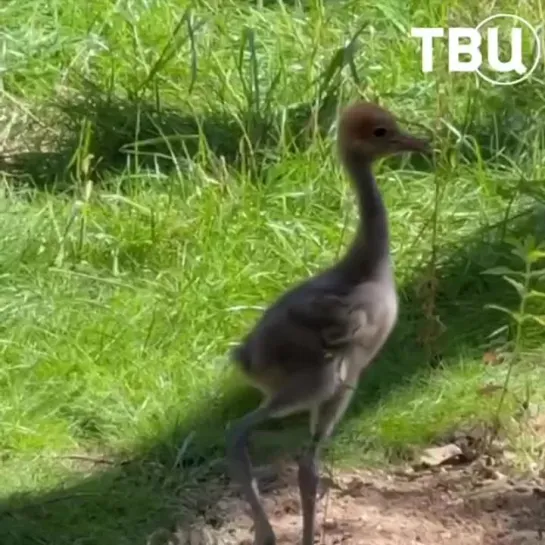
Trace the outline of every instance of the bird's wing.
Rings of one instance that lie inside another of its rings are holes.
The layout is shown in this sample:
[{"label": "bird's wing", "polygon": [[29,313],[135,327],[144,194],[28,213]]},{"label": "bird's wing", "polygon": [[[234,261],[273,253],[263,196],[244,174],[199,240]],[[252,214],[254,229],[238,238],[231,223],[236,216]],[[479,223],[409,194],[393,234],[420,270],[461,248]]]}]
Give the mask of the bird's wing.
[{"label": "bird's wing", "polygon": [[294,320],[299,324],[315,331],[321,338],[326,347],[333,348],[344,344],[354,337],[356,327],[351,319],[351,309],[346,295],[339,293],[320,290],[308,293],[298,299],[289,306],[288,311],[290,318]]}]

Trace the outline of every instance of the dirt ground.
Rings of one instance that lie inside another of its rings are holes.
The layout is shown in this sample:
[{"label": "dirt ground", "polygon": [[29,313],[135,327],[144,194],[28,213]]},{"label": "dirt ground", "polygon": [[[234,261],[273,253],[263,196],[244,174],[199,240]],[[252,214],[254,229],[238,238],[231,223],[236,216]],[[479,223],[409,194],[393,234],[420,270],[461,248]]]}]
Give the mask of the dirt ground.
[{"label": "dirt ground", "polygon": [[[539,478],[515,481],[481,460],[468,465],[441,466],[415,471],[410,468],[389,473],[377,471],[334,471],[332,478],[322,475],[322,498],[319,503],[316,543],[327,545],[353,544],[358,545],[545,545],[545,484]],[[173,545],[252,545],[252,525],[247,506],[233,484],[215,484],[224,487],[222,499],[206,509],[201,517],[188,528],[177,530],[169,541]],[[274,468],[267,480],[259,480],[265,506],[277,535],[278,545],[297,545],[301,538],[301,519],[295,466],[285,463]]]}]

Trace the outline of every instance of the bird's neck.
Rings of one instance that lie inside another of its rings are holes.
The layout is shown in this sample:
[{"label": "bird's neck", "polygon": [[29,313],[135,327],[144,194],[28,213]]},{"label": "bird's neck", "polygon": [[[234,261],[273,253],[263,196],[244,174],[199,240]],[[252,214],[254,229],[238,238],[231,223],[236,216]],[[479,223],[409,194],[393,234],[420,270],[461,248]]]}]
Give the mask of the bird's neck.
[{"label": "bird's neck", "polygon": [[359,212],[359,225],[354,239],[344,258],[341,262],[344,273],[356,282],[360,282],[366,279],[371,279],[390,274],[389,233],[387,212],[372,171],[371,161],[358,157],[346,160],[345,165],[353,183],[357,196]]}]

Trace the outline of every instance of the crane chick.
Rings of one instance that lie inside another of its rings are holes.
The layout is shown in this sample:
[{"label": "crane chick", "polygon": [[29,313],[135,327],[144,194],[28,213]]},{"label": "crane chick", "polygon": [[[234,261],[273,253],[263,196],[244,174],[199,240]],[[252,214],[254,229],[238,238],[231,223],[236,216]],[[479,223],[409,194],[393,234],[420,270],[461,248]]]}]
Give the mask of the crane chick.
[{"label": "crane chick", "polygon": [[251,383],[262,391],[264,399],[260,407],[240,419],[229,431],[227,439],[227,455],[232,476],[240,485],[244,495],[251,506],[255,532],[254,545],[275,545],[276,538],[263,507],[252,475],[247,443],[251,430],[268,419],[282,417],[296,412],[309,411],[311,442],[298,461],[298,481],[302,506],[302,545],[314,545],[316,499],[319,477],[317,466],[320,448],[344,413],[356,388],[360,374],[374,359],[388,338],[397,320],[398,302],[390,257],[387,213],[372,171],[374,161],[383,156],[405,152],[425,152],[429,150],[427,141],[402,131],[391,113],[376,104],[356,103],[342,113],[338,128],[338,149],[340,158],[351,181],[358,201],[360,221],[354,240],[339,261],[317,275],[290,288],[271,305],[233,353],[233,359]]}]

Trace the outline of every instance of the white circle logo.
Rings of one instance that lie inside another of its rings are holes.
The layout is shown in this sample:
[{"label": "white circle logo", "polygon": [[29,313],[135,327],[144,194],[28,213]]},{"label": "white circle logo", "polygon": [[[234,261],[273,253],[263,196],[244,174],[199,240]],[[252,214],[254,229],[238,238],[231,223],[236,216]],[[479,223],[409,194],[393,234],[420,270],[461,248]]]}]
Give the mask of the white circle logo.
[{"label": "white circle logo", "polygon": [[475,28],[478,31],[490,22],[501,18],[510,20],[513,27],[513,22],[519,26],[522,26],[529,30],[533,37],[535,53],[533,63],[529,69],[520,77],[513,81],[502,81],[494,79],[484,74],[479,67],[475,72],[484,80],[494,85],[500,85],[505,86],[517,84],[529,78],[536,69],[541,58],[541,43],[537,32],[531,24],[521,17],[510,14],[497,14],[488,17],[479,23]]}]

